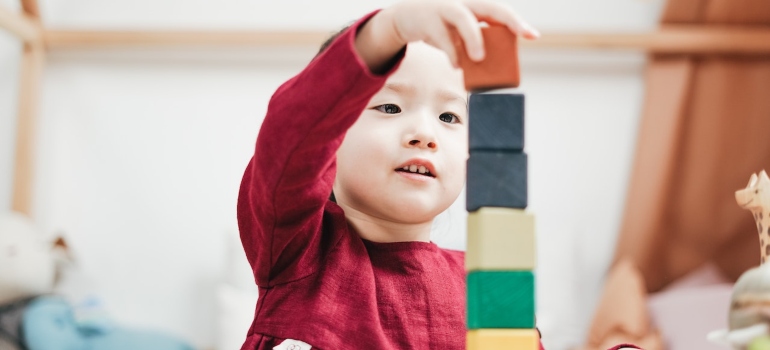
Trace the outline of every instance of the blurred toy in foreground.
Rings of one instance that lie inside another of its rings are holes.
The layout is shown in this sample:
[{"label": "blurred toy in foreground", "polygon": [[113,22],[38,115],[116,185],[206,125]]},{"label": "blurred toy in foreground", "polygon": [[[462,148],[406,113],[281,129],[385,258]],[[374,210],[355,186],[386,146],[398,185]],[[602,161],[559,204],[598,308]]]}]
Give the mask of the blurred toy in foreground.
[{"label": "blurred toy in foreground", "polygon": [[133,349],[156,350],[188,350],[193,348],[174,338],[158,333],[123,329],[105,318],[98,319],[77,317],[77,310],[64,298],[50,295],[57,280],[57,267],[72,260],[63,239],[59,238],[50,243],[46,241],[27,217],[16,213],[0,214],[0,350],[126,350]]},{"label": "blurred toy in foreground", "polygon": [[770,210],[770,179],[764,170],[758,174],[752,174],[748,186],[744,189],[737,191],[735,195],[737,203],[743,208],[751,211],[756,222],[759,235],[760,247],[761,265],[745,272],[736,282],[733,291],[729,313],[729,330],[716,331],[709,334],[709,339],[730,346],[735,349],[760,350],[770,350],[770,265],[764,264],[770,252]]}]

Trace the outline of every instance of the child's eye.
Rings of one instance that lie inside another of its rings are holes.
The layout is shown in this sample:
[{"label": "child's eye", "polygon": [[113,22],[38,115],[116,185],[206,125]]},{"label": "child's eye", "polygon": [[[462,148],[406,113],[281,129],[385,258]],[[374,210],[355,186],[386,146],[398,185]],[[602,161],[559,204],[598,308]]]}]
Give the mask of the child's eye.
[{"label": "child's eye", "polygon": [[442,113],[439,117],[440,120],[447,123],[458,123],[459,121],[459,117],[451,113]]},{"label": "child's eye", "polygon": [[385,104],[377,106],[376,105],[375,109],[383,113],[390,114],[396,114],[401,112],[401,108],[398,106],[394,104]]}]

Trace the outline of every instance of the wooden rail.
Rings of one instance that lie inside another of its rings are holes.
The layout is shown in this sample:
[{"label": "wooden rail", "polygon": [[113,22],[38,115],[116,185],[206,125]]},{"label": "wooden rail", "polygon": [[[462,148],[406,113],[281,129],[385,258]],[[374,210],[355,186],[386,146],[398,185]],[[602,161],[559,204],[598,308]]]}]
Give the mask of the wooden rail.
[{"label": "wooden rail", "polygon": [[68,48],[101,48],[124,47],[252,47],[320,45],[331,33],[316,31],[159,31],[84,31],[62,30],[49,30],[44,33],[44,41],[49,49]]},{"label": "wooden rail", "polygon": [[551,48],[597,49],[626,49],[639,50],[654,53],[687,54],[770,54],[770,28],[757,29],[748,27],[742,28],[711,26],[685,25],[668,25],[650,33],[584,34],[577,33],[573,34],[545,34],[538,40],[530,42],[523,42],[523,45],[530,47]]},{"label": "wooden rail", "polygon": [[[651,33],[620,33],[616,34],[596,33],[544,33],[541,38],[535,41],[522,41],[522,48],[560,48],[606,50],[636,50],[657,53],[686,54],[770,54],[770,29],[761,29],[679,25],[663,27]],[[330,33],[319,31],[188,31],[77,31],[49,30],[44,33],[45,44],[51,49],[66,48],[94,49],[110,47],[268,47],[283,46],[318,46]]]}]

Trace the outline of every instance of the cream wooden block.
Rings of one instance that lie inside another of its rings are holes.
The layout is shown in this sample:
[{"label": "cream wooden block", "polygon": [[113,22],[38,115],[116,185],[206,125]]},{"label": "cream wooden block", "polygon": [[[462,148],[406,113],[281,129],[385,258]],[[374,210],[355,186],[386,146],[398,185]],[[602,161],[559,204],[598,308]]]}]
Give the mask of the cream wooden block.
[{"label": "cream wooden block", "polygon": [[532,329],[479,329],[477,330],[471,330],[467,332],[467,350],[539,350],[539,336],[536,330]]},{"label": "cream wooden block", "polygon": [[482,270],[534,270],[536,262],[535,227],[535,220],[534,216],[520,209],[485,207],[469,214],[468,219],[467,247],[466,256],[466,267],[467,271]]}]

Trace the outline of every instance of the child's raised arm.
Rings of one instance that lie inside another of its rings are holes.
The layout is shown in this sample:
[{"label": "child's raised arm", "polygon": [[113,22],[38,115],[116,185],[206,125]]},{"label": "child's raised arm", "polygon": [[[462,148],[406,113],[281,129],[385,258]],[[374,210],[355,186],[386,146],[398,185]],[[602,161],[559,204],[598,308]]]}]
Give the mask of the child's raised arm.
[{"label": "child's raised arm", "polygon": [[[238,220],[241,239],[259,287],[269,287],[301,278],[313,272],[320,265],[325,249],[335,243],[321,238],[324,209],[331,193],[336,171],[335,156],[347,129],[354,123],[370,99],[385,82],[386,76],[372,74],[356,52],[354,46],[355,34],[371,16],[367,16],[345,31],[301,72],[278,88],[271,99],[257,139],[255,153],[244,174],[238,200]],[[402,55],[393,54],[394,66],[398,61]]]}]

